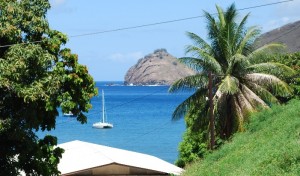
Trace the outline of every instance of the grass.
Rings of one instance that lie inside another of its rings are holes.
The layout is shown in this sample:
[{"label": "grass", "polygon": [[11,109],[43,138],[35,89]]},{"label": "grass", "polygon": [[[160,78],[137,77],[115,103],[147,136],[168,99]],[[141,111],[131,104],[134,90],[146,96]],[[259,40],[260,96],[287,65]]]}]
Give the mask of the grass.
[{"label": "grass", "polygon": [[257,176],[261,175],[292,175],[300,175],[300,100],[294,100],[283,106],[275,106],[268,110],[255,114],[251,117],[251,121],[247,127],[247,131],[242,133],[235,134],[231,141],[226,144],[218,150],[208,155],[203,159],[194,163],[187,167],[185,173],[182,175],[189,176],[199,175],[203,176],[210,175],[212,176],[217,175],[248,176],[253,175]]}]

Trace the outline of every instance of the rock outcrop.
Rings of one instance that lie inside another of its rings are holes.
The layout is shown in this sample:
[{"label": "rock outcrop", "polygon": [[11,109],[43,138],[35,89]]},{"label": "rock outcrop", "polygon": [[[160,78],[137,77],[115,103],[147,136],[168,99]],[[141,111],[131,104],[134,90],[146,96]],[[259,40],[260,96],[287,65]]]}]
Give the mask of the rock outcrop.
[{"label": "rock outcrop", "polygon": [[258,38],[258,44],[257,42],[258,47],[261,46],[262,46],[267,43],[275,42],[278,43],[282,43],[286,45],[289,52],[296,52],[300,51],[300,21],[298,21],[283,26],[270,31],[263,34]]},{"label": "rock outcrop", "polygon": [[154,51],[154,53],[147,55],[143,58],[142,58],[133,66],[128,70],[125,76],[125,85],[170,85],[179,79],[190,75],[194,74],[194,71],[187,67],[183,64],[178,62],[176,58],[171,55],[164,49],[159,49]]}]

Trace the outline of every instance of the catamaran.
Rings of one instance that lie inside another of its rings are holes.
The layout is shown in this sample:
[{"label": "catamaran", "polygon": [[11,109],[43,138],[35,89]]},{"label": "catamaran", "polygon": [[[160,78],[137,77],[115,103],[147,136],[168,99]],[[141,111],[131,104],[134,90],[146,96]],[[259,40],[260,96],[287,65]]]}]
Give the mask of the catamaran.
[{"label": "catamaran", "polygon": [[106,122],[107,118],[106,114],[105,105],[104,92],[102,89],[102,120],[103,121],[99,122],[93,124],[93,128],[101,128],[99,129],[108,128],[113,128],[113,124]]}]

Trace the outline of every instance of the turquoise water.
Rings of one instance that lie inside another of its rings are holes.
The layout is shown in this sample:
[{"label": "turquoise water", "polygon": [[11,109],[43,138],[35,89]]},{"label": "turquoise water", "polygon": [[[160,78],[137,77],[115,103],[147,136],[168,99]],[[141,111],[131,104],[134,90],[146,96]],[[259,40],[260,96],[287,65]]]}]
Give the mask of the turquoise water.
[{"label": "turquoise water", "polygon": [[[172,163],[177,159],[178,153],[178,145],[182,138],[182,135],[185,129],[184,119],[176,121],[171,121],[171,115],[176,106],[191,94],[185,93],[169,94],[167,91],[169,87],[165,86],[105,86],[106,82],[97,82],[96,85],[99,90],[99,96],[92,99],[93,108],[87,114],[88,120],[87,124],[81,124],[74,118],[62,116],[62,113],[57,119],[57,125],[55,130],[47,133],[58,137],[58,143],[68,142],[74,140],[79,140],[134,151],[156,156],[162,159]],[[92,124],[99,121],[102,115],[101,89],[105,91],[105,99],[108,121],[115,126],[111,129],[98,129],[92,128]],[[40,137],[46,133],[38,133]]]}]

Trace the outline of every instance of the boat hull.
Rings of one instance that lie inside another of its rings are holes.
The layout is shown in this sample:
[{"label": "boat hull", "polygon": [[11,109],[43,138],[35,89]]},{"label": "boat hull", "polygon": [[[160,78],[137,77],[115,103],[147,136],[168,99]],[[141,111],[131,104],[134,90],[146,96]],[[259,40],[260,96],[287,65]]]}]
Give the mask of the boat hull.
[{"label": "boat hull", "polygon": [[113,124],[108,123],[98,122],[99,123],[94,123],[93,126],[93,128],[97,128],[101,129],[108,128],[113,128]]},{"label": "boat hull", "polygon": [[70,113],[64,113],[63,116],[68,117],[76,117],[74,114],[69,112]]}]

